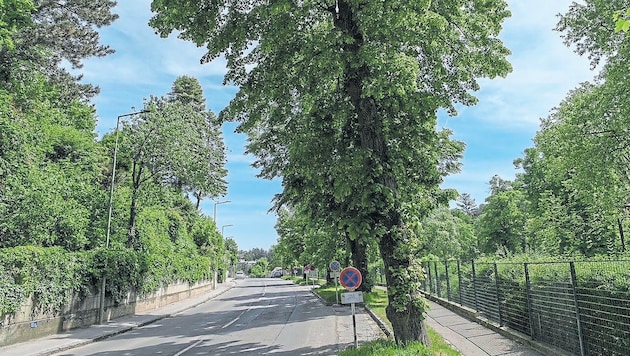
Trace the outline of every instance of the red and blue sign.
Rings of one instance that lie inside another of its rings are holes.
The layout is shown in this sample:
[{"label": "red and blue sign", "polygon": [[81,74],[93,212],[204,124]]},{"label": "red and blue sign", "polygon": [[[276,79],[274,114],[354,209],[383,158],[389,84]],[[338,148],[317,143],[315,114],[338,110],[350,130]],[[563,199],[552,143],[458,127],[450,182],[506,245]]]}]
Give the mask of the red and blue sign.
[{"label": "red and blue sign", "polygon": [[361,273],[357,268],[351,267],[346,267],[341,271],[339,279],[341,284],[346,290],[353,291],[357,289],[361,285],[362,281],[362,277]]}]

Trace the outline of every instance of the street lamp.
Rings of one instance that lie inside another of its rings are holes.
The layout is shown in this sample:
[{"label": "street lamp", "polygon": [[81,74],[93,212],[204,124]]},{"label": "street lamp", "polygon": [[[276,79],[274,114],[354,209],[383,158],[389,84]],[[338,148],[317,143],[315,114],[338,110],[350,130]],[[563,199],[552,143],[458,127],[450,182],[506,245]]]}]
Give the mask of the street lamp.
[{"label": "street lamp", "polygon": [[[106,238],[106,244],[105,249],[109,248],[111,225],[113,205],[113,198],[116,167],[117,159],[118,141],[120,121],[121,118],[135,115],[148,112],[149,111],[145,110],[119,115],[117,117],[117,121],[115,133],[115,143],[113,157],[112,175],[111,179],[109,203],[109,207],[107,223]],[[105,262],[105,269],[102,281],[100,296],[99,325],[103,323],[104,313],[105,293],[106,279],[105,275],[107,267],[107,256]]]},{"label": "street lamp", "polygon": [[230,224],[228,225],[223,225],[221,229],[221,237],[225,236],[224,235],[224,228],[226,227],[230,227],[234,225]]},{"label": "street lamp", "polygon": [[226,200],[226,201],[215,202],[214,205],[213,221],[214,221],[216,225],[216,219],[217,205],[222,204],[228,203],[232,202],[230,200]]}]

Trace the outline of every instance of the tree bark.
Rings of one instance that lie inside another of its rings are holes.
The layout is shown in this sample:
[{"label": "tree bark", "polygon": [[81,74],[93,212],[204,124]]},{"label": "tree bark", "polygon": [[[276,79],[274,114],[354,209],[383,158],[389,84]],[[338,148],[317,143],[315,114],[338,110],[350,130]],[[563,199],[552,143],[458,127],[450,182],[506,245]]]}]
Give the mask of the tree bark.
[{"label": "tree bark", "polygon": [[[386,280],[388,288],[388,305],[386,308],[387,319],[391,322],[396,342],[402,344],[406,344],[412,341],[418,341],[425,345],[430,345],[430,341],[426,329],[424,322],[424,301],[419,289],[420,276],[403,273],[410,270],[410,260],[414,257],[409,254],[403,254],[395,248],[400,244],[393,235],[393,233],[389,233],[381,238],[379,245],[384,263]],[[402,304],[395,299],[402,296],[409,298]],[[397,305],[404,308],[396,308]]]},{"label": "tree bark", "polygon": [[368,264],[367,251],[367,246],[360,240],[353,240],[349,238],[348,234],[346,234],[347,241],[350,248],[352,261],[352,266],[356,268],[361,272],[362,278],[362,283],[357,290],[365,292],[371,292],[373,288],[374,284],[372,276],[369,272]]},{"label": "tree bark", "polygon": [[[424,300],[419,291],[421,276],[414,273],[412,263],[414,259],[411,250],[407,248],[408,242],[405,235],[405,227],[399,212],[399,202],[391,202],[384,193],[373,192],[371,199],[382,202],[374,205],[385,208],[366,212],[372,221],[384,228],[386,233],[379,237],[379,245],[385,268],[385,273],[388,286],[388,296],[389,304],[385,311],[392,325],[396,342],[403,344],[416,340],[428,346],[429,341],[423,319]],[[336,27],[355,40],[344,45],[342,49],[346,57],[345,77],[343,79],[343,90],[353,104],[355,115],[347,120],[356,120],[356,131],[352,133],[361,149],[367,152],[364,164],[366,174],[370,178],[365,180],[376,182],[390,190],[394,197],[397,197],[398,185],[390,166],[385,135],[383,131],[383,121],[377,100],[371,97],[366,97],[363,92],[364,82],[370,75],[370,67],[360,59],[359,53],[364,41],[364,37],[359,28],[350,5],[345,0],[339,0],[338,4],[339,12],[334,11],[334,22]],[[366,237],[362,240],[354,241],[355,245],[364,247]]]}]

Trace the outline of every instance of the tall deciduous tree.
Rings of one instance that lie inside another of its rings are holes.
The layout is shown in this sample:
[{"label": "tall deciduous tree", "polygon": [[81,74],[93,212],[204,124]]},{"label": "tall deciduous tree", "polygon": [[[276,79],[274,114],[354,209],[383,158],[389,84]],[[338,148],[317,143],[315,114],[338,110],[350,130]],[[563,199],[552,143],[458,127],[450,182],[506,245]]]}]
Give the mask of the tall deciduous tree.
[{"label": "tall deciduous tree", "polygon": [[128,229],[128,245],[137,247],[138,241],[135,232],[138,202],[142,187],[149,184],[168,185],[178,188],[186,187],[192,191],[201,192],[205,195],[217,196],[224,193],[226,189],[224,178],[226,174],[224,146],[216,124],[208,122],[208,112],[199,110],[199,106],[192,102],[153,97],[145,103],[145,111],[132,117],[131,124],[125,124],[121,141],[122,153],[121,165],[127,164],[131,182],[131,193]]},{"label": "tall deciduous tree", "polygon": [[173,84],[172,89],[168,96],[169,101],[180,103],[189,107],[200,115],[192,124],[195,131],[198,136],[198,147],[190,153],[195,155],[188,161],[196,167],[187,167],[188,176],[180,176],[176,183],[191,193],[196,199],[195,205],[198,210],[202,198],[208,197],[215,198],[225,192],[227,183],[224,178],[227,173],[225,166],[226,160],[225,147],[220,128],[220,124],[213,112],[206,110],[205,99],[201,85],[197,79],[189,76],[180,76]]},{"label": "tall deciduous tree", "polygon": [[249,1],[181,2],[173,0],[153,0],[152,8],[156,15],[150,23],[164,36],[177,29],[183,38],[208,47],[204,62],[225,54],[229,70],[224,80],[237,84],[241,90],[222,115],[226,119],[243,121],[240,130],[250,134],[250,151],[256,154],[264,177],[282,176],[284,189],[280,199],[290,203],[300,199],[310,206],[334,207],[331,213],[353,241],[365,245],[372,239],[377,240],[384,263],[389,293],[388,319],[392,322],[396,340],[402,343],[417,340],[428,342],[422,318],[424,303],[419,291],[422,272],[414,256],[416,241],[413,225],[436,206],[447,201],[452,195],[439,189],[443,174],[452,167],[439,165],[449,151],[448,135],[436,133],[436,110],[442,106],[453,112],[455,103],[474,104],[476,100],[470,92],[478,89],[477,78],[507,74],[511,67],[505,58],[509,53],[498,38],[502,22],[509,14],[504,1],[457,0],[448,2],[424,1],[281,1],[267,2]]},{"label": "tall deciduous tree", "polygon": [[491,190],[492,194],[486,199],[486,203],[481,210],[480,215],[476,222],[478,232],[480,249],[483,253],[504,255],[507,253],[518,253],[525,252],[526,246],[525,225],[527,220],[528,204],[522,191],[513,187],[513,183],[502,179],[496,175],[490,181]]},{"label": "tall deciduous tree", "polygon": [[[84,0],[62,1],[36,0],[30,1],[21,0],[17,1],[3,2],[0,8],[8,9],[8,17],[16,26],[11,36],[11,46],[0,47],[0,86],[12,89],[16,82],[21,82],[33,72],[45,75],[62,95],[62,102],[79,98],[85,101],[97,93],[97,89],[87,84],[79,84],[80,77],[74,77],[60,65],[65,59],[75,68],[81,68],[83,59],[94,56],[104,56],[113,52],[111,48],[100,44],[97,28],[111,24],[118,16],[112,13],[116,1],[106,0]],[[27,13],[29,17],[29,22],[22,20]]]}]

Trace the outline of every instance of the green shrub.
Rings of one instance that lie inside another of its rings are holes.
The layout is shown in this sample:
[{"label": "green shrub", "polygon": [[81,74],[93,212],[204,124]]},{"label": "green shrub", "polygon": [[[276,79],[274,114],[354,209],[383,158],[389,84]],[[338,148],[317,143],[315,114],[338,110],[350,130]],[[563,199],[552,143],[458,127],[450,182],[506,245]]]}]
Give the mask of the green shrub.
[{"label": "green shrub", "polygon": [[80,292],[89,270],[88,263],[85,258],[85,254],[68,252],[60,247],[47,248],[31,246],[20,246],[16,247],[0,249],[0,315],[15,312],[32,294],[35,311],[40,312],[56,312],[62,309],[70,300],[74,292]]}]

